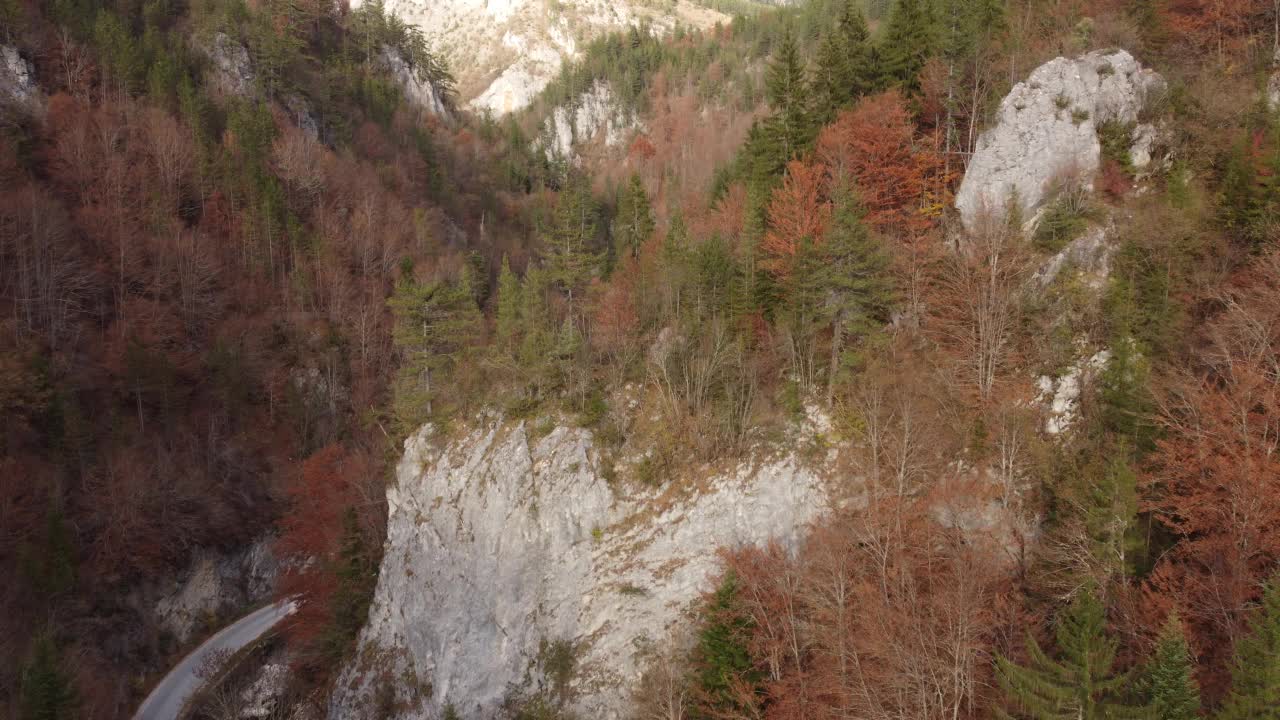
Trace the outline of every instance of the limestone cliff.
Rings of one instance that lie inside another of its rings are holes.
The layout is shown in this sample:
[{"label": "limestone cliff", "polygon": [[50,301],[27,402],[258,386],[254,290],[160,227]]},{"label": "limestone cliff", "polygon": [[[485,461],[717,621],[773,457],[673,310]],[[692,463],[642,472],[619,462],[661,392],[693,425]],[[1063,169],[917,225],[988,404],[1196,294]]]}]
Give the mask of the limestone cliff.
[{"label": "limestone cliff", "polygon": [[544,121],[542,133],[538,140],[551,156],[576,165],[580,160],[579,150],[586,144],[598,140],[607,148],[616,146],[627,138],[630,131],[639,127],[639,122],[633,113],[617,106],[609,85],[602,81],[597,81],[589,90],[581,94],[571,106],[557,106]]},{"label": "limestone cliff", "polygon": [[[994,124],[981,136],[955,199],[964,226],[971,228],[984,211],[1000,216],[1014,191],[1028,217],[1045,200],[1048,186],[1060,174],[1074,174],[1088,184],[1100,165],[1101,145],[1097,131],[1104,122],[1136,123],[1151,95],[1163,91],[1166,83],[1159,75],[1143,67],[1125,50],[1093,52],[1075,59],[1055,58],[1036,69],[1025,82],[1017,84],[1001,103]],[[1142,128],[1136,133],[1138,161],[1149,157],[1151,128]]]},{"label": "limestone cliff", "polygon": [[551,643],[570,642],[578,659],[572,687],[576,709],[586,718],[620,718],[649,650],[680,624],[716,569],[716,548],[773,539],[794,542],[805,525],[828,506],[826,482],[793,455],[782,454],[667,482],[666,489],[632,493],[607,481],[591,431],[558,427],[539,438],[524,423],[490,422],[453,439],[437,438],[429,426],[407,440],[394,487],[388,490],[389,519],[385,555],[370,618],[361,640],[362,657],[342,675],[330,711],[331,717],[355,717],[374,697],[379,675],[392,678],[408,717],[434,718],[450,703],[465,717],[485,717],[511,693],[540,683],[539,653]]}]

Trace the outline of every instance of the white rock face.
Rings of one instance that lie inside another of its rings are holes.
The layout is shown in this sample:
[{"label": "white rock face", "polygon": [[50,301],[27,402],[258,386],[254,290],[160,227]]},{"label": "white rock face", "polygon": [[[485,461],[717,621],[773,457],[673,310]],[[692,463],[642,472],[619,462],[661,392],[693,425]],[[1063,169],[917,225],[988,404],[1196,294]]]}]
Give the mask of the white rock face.
[{"label": "white rock face", "polygon": [[1087,286],[1095,290],[1102,290],[1109,276],[1110,262],[1112,248],[1108,241],[1112,226],[1094,225],[1045,262],[1032,277],[1033,281],[1042,288],[1052,283],[1063,269],[1070,266],[1080,271]]},{"label": "white rock face", "polygon": [[360,717],[372,694],[374,668],[386,671],[404,688],[407,676],[432,685],[431,697],[401,716],[435,718],[447,702],[464,717],[489,717],[511,690],[538,680],[537,658],[543,642],[570,641],[577,647],[578,669],[573,682],[575,708],[583,718],[620,718],[643,666],[644,654],[687,618],[689,609],[716,570],[715,548],[777,539],[794,544],[805,526],[827,507],[826,483],[791,456],[763,459],[699,481],[681,479],[681,487],[697,488],[684,496],[660,499],[657,492],[627,497],[602,479],[590,431],[559,427],[540,439],[531,438],[525,426],[494,422],[440,447],[427,427],[409,439],[397,472],[398,484],[388,491],[389,519],[385,555],[371,613],[360,643],[366,654],[342,674],[330,708],[330,718]]},{"label": "white rock face", "polygon": [[[386,0],[385,9],[422,30],[433,49],[441,54],[458,81],[460,99],[476,110],[501,115],[523,109],[557,75],[564,60],[575,57],[581,50],[580,44],[609,31],[646,22],[658,33],[671,29],[678,22],[695,27],[706,27],[731,19],[724,15],[680,0],[672,7],[605,0]],[[360,5],[358,0],[351,0],[352,7]]]},{"label": "white rock face", "polygon": [[241,44],[223,32],[219,32],[214,35],[212,45],[206,50],[213,66],[213,83],[220,91],[230,95],[243,96],[254,91],[255,75],[247,49]]},{"label": "white rock face", "polygon": [[629,132],[639,126],[636,117],[620,108],[614,103],[611,89],[607,83],[598,80],[589,91],[583,93],[572,107],[558,106],[545,120],[539,142],[548,149],[549,154],[574,163],[579,161],[577,146],[597,138],[601,139],[606,147],[614,147],[624,140]]},{"label": "white rock face", "polygon": [[265,538],[256,542],[242,553],[227,555],[205,552],[196,557],[181,582],[173,590],[158,601],[155,610],[161,625],[172,633],[180,643],[185,643],[206,620],[216,620],[217,616],[246,604],[262,600],[269,596],[273,589],[279,566],[273,552],[270,538]]},{"label": "white rock face", "polygon": [[382,56],[383,61],[410,103],[433,115],[449,117],[449,113],[440,93],[432,83],[423,80],[418,73],[398,52],[391,48],[384,48]]},{"label": "white rock face", "polygon": [[1078,417],[1080,396],[1086,383],[1090,382],[1106,365],[1111,355],[1110,350],[1101,350],[1090,357],[1082,359],[1070,367],[1058,379],[1043,375],[1037,380],[1040,393],[1039,401],[1046,407],[1045,433],[1052,435],[1058,435],[1068,430]]},{"label": "white rock face", "polygon": [[25,108],[33,108],[39,101],[40,93],[36,83],[33,68],[27,61],[23,59],[16,48],[9,46],[0,46],[0,105],[13,105]]},{"label": "white rock face", "polygon": [[1121,50],[1110,52],[1095,51],[1073,60],[1057,58],[1035,69],[1026,82],[1018,83],[1000,105],[996,123],[981,136],[955,199],[964,225],[972,230],[977,219],[986,211],[1001,216],[1011,192],[1016,191],[1027,216],[1046,199],[1045,192],[1052,179],[1063,173],[1077,173],[1088,184],[1099,165],[1101,148],[1097,133],[1098,124],[1112,120],[1133,124],[1150,96],[1165,89],[1165,81],[1151,70],[1142,68],[1128,52]]}]

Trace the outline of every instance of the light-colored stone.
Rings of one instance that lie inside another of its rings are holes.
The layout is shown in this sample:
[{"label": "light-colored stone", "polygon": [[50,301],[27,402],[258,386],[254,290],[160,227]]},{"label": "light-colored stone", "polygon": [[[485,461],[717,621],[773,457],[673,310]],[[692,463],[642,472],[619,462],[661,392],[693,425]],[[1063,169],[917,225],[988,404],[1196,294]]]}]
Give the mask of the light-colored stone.
[{"label": "light-colored stone", "polygon": [[29,110],[33,109],[39,102],[40,92],[35,79],[33,67],[20,54],[16,48],[9,46],[0,46],[0,105],[10,105]]},{"label": "light-colored stone", "polygon": [[173,590],[157,602],[155,612],[161,626],[170,631],[180,643],[186,643],[205,622],[215,620],[222,614],[268,598],[273,591],[279,567],[273,551],[271,538],[261,538],[239,554],[224,554],[206,551],[198,554]]},{"label": "light-colored stone", "polygon": [[602,141],[605,147],[614,147],[624,140],[629,132],[639,127],[638,119],[631,113],[615,105],[609,84],[598,80],[589,90],[581,94],[571,107],[559,106],[545,119],[542,134],[538,141],[551,156],[576,164],[580,163],[579,148],[586,143],[596,140]]},{"label": "light-colored stone", "polygon": [[1070,242],[1067,246],[1046,261],[1035,273],[1032,279],[1041,289],[1051,284],[1065,267],[1073,267],[1082,274],[1085,282],[1092,289],[1101,290],[1109,276],[1111,248],[1109,237],[1113,228],[1109,225],[1092,225],[1079,237]]},{"label": "light-colored stone", "polygon": [[1109,52],[1096,51],[1072,60],[1059,57],[1037,68],[1026,81],[1018,84],[1002,101],[994,125],[981,135],[955,199],[963,224],[971,229],[984,213],[1002,217],[1008,199],[1015,190],[1027,217],[1046,199],[1046,191],[1057,176],[1075,173],[1088,186],[1099,165],[1101,148],[1096,127],[1110,120],[1134,124],[1150,96],[1165,89],[1165,82],[1157,73],[1143,68],[1127,51],[1119,50]]},{"label": "light-colored stone", "polygon": [[1087,358],[1083,358],[1071,366],[1060,377],[1041,376],[1037,383],[1040,393],[1039,402],[1045,407],[1046,415],[1044,430],[1047,434],[1058,435],[1069,429],[1078,418],[1080,398],[1084,388],[1106,365],[1111,355],[1110,351],[1103,349]]},{"label": "light-colored stone", "polygon": [[415,106],[431,114],[444,117],[450,116],[442,94],[432,83],[422,78],[416,69],[409,64],[399,52],[392,48],[384,47],[382,57],[384,63],[409,102]]},{"label": "light-colored stone", "polygon": [[213,85],[222,92],[230,95],[241,96],[254,92],[256,76],[247,50],[244,45],[222,32],[217,32],[213,37],[212,42],[207,49],[207,53],[212,63]]},{"label": "light-colored stone", "polygon": [[269,662],[262,666],[253,679],[241,692],[242,708],[239,713],[239,718],[268,718],[281,716],[277,712],[287,689],[289,678],[289,668],[282,662]]},{"label": "light-colored stone", "polygon": [[447,702],[465,717],[490,717],[511,690],[538,681],[537,659],[542,642],[569,641],[578,649],[573,704],[580,717],[620,718],[642,670],[646,651],[688,620],[688,612],[717,569],[716,548],[777,539],[794,545],[807,524],[827,507],[826,482],[792,455],[772,456],[711,472],[705,479],[671,480],[690,491],[661,499],[657,490],[628,496],[602,479],[598,454],[590,431],[558,427],[542,438],[533,438],[525,425],[492,421],[451,441],[436,440],[428,427],[408,439],[395,486],[388,490],[388,537],[373,606],[360,644],[366,654],[341,675],[330,709],[330,718],[355,718],[370,699],[376,670],[432,684],[431,698],[403,717],[435,718]]}]

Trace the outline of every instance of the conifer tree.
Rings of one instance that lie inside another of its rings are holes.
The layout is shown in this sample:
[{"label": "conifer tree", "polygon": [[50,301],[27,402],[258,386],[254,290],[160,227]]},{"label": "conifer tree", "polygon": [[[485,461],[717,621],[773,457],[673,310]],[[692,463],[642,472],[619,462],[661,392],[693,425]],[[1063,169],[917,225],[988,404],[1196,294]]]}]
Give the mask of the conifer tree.
[{"label": "conifer tree", "polygon": [[1151,720],[1195,720],[1199,717],[1200,699],[1199,687],[1193,675],[1194,661],[1185,637],[1183,626],[1176,613],[1170,615],[1161,631],[1154,653],[1146,672]]},{"label": "conifer tree", "polygon": [[1023,667],[1004,657],[997,657],[998,681],[1008,700],[1008,711],[997,711],[1000,717],[1026,718],[1034,720],[1115,720],[1144,717],[1145,711],[1121,702],[1129,677],[1114,672],[1117,643],[1106,636],[1104,608],[1091,588],[1079,593],[1059,618],[1055,633],[1060,659],[1053,660],[1029,633],[1026,642],[1030,665]]},{"label": "conifer tree", "polygon": [[779,175],[787,162],[800,154],[812,139],[814,128],[812,120],[810,90],[805,71],[795,39],[788,28],[766,71],[765,88],[771,112],[763,127],[761,152],[765,171],[772,176]]},{"label": "conifer tree", "polygon": [[30,660],[21,672],[21,711],[23,720],[70,720],[78,716],[76,712],[77,699],[71,679],[62,666],[61,658],[51,633],[45,631],[36,637]]},{"label": "conifer tree", "polygon": [[938,30],[931,0],[898,0],[891,15],[884,35],[878,45],[881,82],[883,86],[899,86],[911,93],[919,88],[918,76],[926,61],[938,51]]},{"label": "conifer tree", "polygon": [[737,579],[731,571],[723,579],[704,609],[705,624],[699,629],[693,654],[701,716],[718,717],[742,707],[742,699],[737,691],[740,684],[750,684],[758,680],[746,642],[750,624],[750,620],[737,610]]},{"label": "conifer tree", "polygon": [[521,288],[520,281],[511,270],[508,258],[504,254],[498,279],[496,318],[496,337],[499,348],[505,352],[510,352],[514,347],[515,339],[520,330]]},{"label": "conifer tree", "polygon": [[422,420],[417,409],[421,408],[427,416],[433,415],[435,395],[440,384],[435,375],[449,371],[455,364],[460,354],[474,339],[479,327],[479,314],[465,273],[461,281],[452,283],[445,281],[419,282],[411,278],[402,279],[389,303],[395,316],[393,341],[403,354],[403,362],[400,373],[400,415],[407,423],[414,424]]},{"label": "conifer tree", "polygon": [[565,291],[572,309],[575,298],[599,269],[603,260],[603,253],[593,250],[592,246],[598,230],[598,209],[584,178],[574,177],[561,193],[550,224],[542,233],[543,256],[550,279]]},{"label": "conifer tree", "polygon": [[862,11],[850,0],[846,0],[835,28],[823,35],[815,61],[816,67],[812,78],[815,112],[822,124],[830,121],[839,109],[872,90],[874,86],[873,68],[868,40],[869,32]]},{"label": "conifer tree", "polygon": [[832,402],[836,380],[843,365],[845,339],[866,336],[879,323],[886,322],[894,286],[888,274],[889,256],[863,225],[855,193],[845,180],[841,178],[835,191],[834,206],[823,246],[826,280],[829,297],[832,332],[831,358],[828,373],[827,402]]},{"label": "conifer tree", "polygon": [[1216,720],[1280,720],[1280,577],[1272,579],[1264,589],[1262,604],[1251,621],[1249,634],[1237,641],[1232,668],[1232,688],[1218,715]]},{"label": "conifer tree", "polygon": [[614,233],[616,241],[616,257],[620,259],[625,256],[638,257],[641,245],[653,234],[655,223],[648,196],[638,174],[632,174],[627,186],[620,195],[614,226]]},{"label": "conifer tree", "polygon": [[325,639],[326,651],[336,661],[342,658],[364,624],[372,598],[373,582],[376,578],[376,565],[366,547],[354,507],[348,506],[344,511],[342,519],[342,533],[336,572],[338,583],[331,600],[332,624]]}]

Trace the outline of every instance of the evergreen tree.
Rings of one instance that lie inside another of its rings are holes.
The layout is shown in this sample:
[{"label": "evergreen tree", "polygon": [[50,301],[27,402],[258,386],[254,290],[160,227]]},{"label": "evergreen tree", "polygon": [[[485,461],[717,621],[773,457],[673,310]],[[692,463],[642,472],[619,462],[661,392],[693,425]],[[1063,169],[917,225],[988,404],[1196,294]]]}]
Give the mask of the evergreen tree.
[{"label": "evergreen tree", "polygon": [[871,64],[868,27],[861,11],[852,0],[845,0],[835,28],[823,35],[815,61],[816,67],[812,80],[815,111],[823,125],[833,119],[839,109],[872,90],[874,86],[873,68]]},{"label": "evergreen tree", "polygon": [[520,281],[511,270],[508,258],[504,254],[498,279],[496,319],[496,338],[499,349],[509,353],[514,347],[515,340],[520,330],[522,293]]},{"label": "evergreen tree", "polygon": [[71,678],[62,667],[60,654],[50,632],[46,631],[36,637],[30,660],[21,672],[21,717],[25,720],[70,720],[79,716],[76,712],[77,699]]},{"label": "evergreen tree", "polygon": [[939,51],[938,29],[931,0],[898,0],[891,15],[885,32],[878,46],[881,86],[899,86],[910,92],[918,91],[919,83],[918,75],[927,60]]},{"label": "evergreen tree", "polygon": [[647,193],[638,174],[633,174],[619,198],[617,213],[614,223],[614,232],[616,243],[616,255],[619,259],[626,255],[638,257],[641,245],[653,234],[655,223]]},{"label": "evergreen tree", "polygon": [[421,419],[419,409],[430,417],[434,412],[434,402],[440,382],[436,375],[449,371],[455,364],[460,354],[474,338],[478,330],[479,313],[464,273],[462,281],[455,283],[442,281],[418,282],[410,278],[402,279],[389,303],[396,319],[393,335],[394,344],[403,354],[398,396],[399,414],[408,424],[417,425]]},{"label": "evergreen tree", "polygon": [[1037,720],[1115,720],[1144,717],[1144,711],[1121,702],[1129,677],[1114,672],[1117,643],[1106,636],[1104,607],[1091,589],[1080,592],[1059,618],[1055,636],[1060,654],[1060,660],[1051,659],[1029,633],[1026,640],[1030,666],[1021,666],[1004,657],[997,657],[997,673],[999,684],[1006,694],[1011,712],[996,711],[1000,717],[1016,717]]},{"label": "evergreen tree", "polygon": [[888,272],[889,256],[863,224],[855,192],[842,178],[835,192],[835,203],[826,234],[823,250],[832,332],[832,342],[827,391],[828,404],[832,401],[836,379],[844,363],[845,339],[863,337],[888,320],[888,312],[892,300],[893,284]]},{"label": "evergreen tree", "polygon": [[1186,640],[1182,623],[1176,614],[1171,614],[1161,631],[1151,662],[1146,672],[1151,720],[1195,720],[1199,717],[1200,700],[1199,687],[1193,675],[1194,663]]},{"label": "evergreen tree", "polygon": [[731,571],[723,579],[703,611],[703,624],[699,630],[693,654],[700,708],[699,717],[723,717],[741,706],[741,700],[734,691],[735,685],[744,681],[752,684],[758,680],[746,642],[750,627],[749,620],[737,610],[737,580]]},{"label": "evergreen tree", "polygon": [[1280,720],[1280,577],[1272,579],[1264,589],[1262,605],[1251,621],[1249,634],[1237,641],[1232,668],[1232,688],[1218,715],[1216,720]]},{"label": "evergreen tree", "polygon": [[765,86],[771,114],[763,126],[762,138],[764,145],[762,149],[767,171],[774,176],[780,175],[787,162],[802,153],[812,138],[815,127],[812,121],[810,89],[796,41],[788,28],[766,71]]},{"label": "evergreen tree", "polygon": [[1156,429],[1151,420],[1155,404],[1147,385],[1150,374],[1149,365],[1136,340],[1125,331],[1111,341],[1111,355],[1102,374],[1100,383],[1101,419],[1104,430],[1128,440],[1136,450],[1143,452],[1153,449]]},{"label": "evergreen tree", "polygon": [[325,637],[326,652],[336,661],[343,658],[366,620],[371,602],[374,583],[377,575],[377,567],[365,544],[354,507],[346,507],[342,519],[342,533],[336,572],[337,586],[330,602],[333,623]]},{"label": "evergreen tree", "polygon": [[604,255],[592,248],[598,229],[598,210],[585,178],[574,177],[561,193],[549,227],[542,232],[543,256],[550,279],[565,291],[572,309],[575,295],[579,295],[590,279],[599,269]]}]

